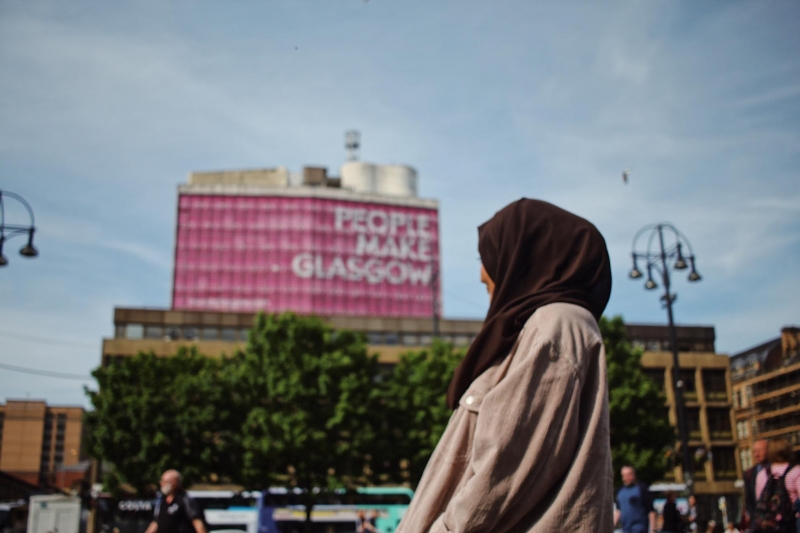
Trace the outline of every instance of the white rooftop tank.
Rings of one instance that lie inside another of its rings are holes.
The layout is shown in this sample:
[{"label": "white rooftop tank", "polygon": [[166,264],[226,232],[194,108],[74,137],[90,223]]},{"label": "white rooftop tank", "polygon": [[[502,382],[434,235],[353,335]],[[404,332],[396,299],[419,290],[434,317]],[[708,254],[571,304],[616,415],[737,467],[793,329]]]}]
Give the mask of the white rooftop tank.
[{"label": "white rooftop tank", "polygon": [[403,165],[379,165],[358,161],[351,161],[344,164],[340,169],[341,187],[350,189],[356,192],[397,197],[417,197],[417,173],[413,168]]}]

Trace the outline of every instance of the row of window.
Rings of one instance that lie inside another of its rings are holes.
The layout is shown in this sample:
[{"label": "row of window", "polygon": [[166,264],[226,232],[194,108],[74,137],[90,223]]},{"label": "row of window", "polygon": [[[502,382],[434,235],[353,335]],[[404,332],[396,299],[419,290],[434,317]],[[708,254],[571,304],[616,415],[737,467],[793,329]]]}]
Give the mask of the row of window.
[{"label": "row of window", "polygon": [[[642,349],[646,351],[656,352],[661,351],[671,351],[671,344],[669,340],[655,339],[632,339],[631,343],[633,347]],[[715,349],[713,341],[702,341],[698,342],[686,341],[678,339],[678,346],[679,352],[708,352],[713,353]]]},{"label": "row of window", "polygon": [[[713,402],[728,402],[728,385],[726,375],[726,371],[721,369],[701,369],[701,378],[706,401]],[[680,377],[683,382],[684,388],[684,399],[690,402],[694,402],[698,401],[697,379],[697,369],[693,368],[681,368],[680,373]],[[643,369],[644,373],[654,381],[662,392],[664,391],[667,383],[666,369],[662,368],[649,368]]]},{"label": "row of window", "polygon": [[[249,328],[177,326],[143,325],[139,324],[116,325],[115,338],[167,340],[218,340],[232,342],[246,342],[248,338]],[[428,346],[432,344],[432,335],[426,334],[389,332],[366,332],[368,344],[376,345]],[[474,340],[474,335],[466,334],[442,334],[440,338],[459,347],[467,346]]]},{"label": "row of window", "polygon": [[[707,481],[708,477],[706,465],[710,463],[712,470],[712,476],[715,481],[734,480],[738,479],[736,464],[734,447],[730,446],[719,446],[709,449],[701,446],[691,448],[691,454],[693,458],[693,469],[692,476],[695,481]],[[674,471],[668,471],[665,477],[670,480],[674,479]]]},{"label": "row of window", "polygon": [[67,418],[66,414],[59,414],[54,418],[52,414],[48,413],[45,417],[43,432],[40,467],[40,471],[46,471],[50,469],[51,459],[51,451],[54,421],[55,420],[56,437],[55,442],[53,458],[53,464],[58,465],[63,464],[64,458],[64,444]]},{"label": "row of window", "polygon": [[751,385],[746,386],[735,392],[733,396],[735,408],[745,408],[749,406],[756,406],[760,412],[770,412],[800,405],[800,389],[789,390],[780,395],[754,402],[753,398],[796,386],[800,383],[800,369],[781,376]]},{"label": "row of window", "polygon": [[[733,436],[731,428],[730,410],[726,408],[706,408],[705,413],[709,436],[712,441],[725,440],[732,440]],[[702,435],[700,419],[700,409],[688,407],[685,411],[689,440],[702,440]]]}]

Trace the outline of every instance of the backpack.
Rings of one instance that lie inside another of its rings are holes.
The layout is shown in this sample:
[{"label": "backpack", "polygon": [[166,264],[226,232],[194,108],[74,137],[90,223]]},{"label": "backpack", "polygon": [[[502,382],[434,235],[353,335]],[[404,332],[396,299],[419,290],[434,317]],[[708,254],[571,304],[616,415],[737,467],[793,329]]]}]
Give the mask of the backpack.
[{"label": "backpack", "polygon": [[767,483],[757,503],[753,520],[753,530],[760,533],[796,533],[795,524],[795,513],[792,502],[787,490],[785,480],[787,475],[792,469],[794,465],[790,464],[781,477],[776,479],[772,474],[770,467],[767,467]]}]

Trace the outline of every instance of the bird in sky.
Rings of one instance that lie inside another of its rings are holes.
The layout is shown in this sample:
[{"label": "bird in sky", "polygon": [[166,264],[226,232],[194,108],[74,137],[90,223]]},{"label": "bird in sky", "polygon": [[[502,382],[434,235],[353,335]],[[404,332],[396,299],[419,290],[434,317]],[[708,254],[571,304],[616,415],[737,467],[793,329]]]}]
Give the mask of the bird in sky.
[{"label": "bird in sky", "polygon": [[627,184],[630,173],[630,169],[624,169],[622,173],[622,179],[624,184]]}]

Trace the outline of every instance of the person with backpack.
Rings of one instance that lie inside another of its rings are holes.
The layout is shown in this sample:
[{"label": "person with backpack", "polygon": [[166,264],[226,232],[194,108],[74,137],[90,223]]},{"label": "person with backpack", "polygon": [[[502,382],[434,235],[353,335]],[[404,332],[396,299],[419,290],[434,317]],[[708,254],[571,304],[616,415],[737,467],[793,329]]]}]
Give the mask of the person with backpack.
[{"label": "person with backpack", "polygon": [[785,439],[777,439],[769,443],[768,450],[768,458],[770,462],[767,468],[758,473],[756,480],[756,495],[757,501],[755,513],[753,519],[753,531],[761,533],[796,533],[796,513],[794,505],[800,495],[800,466],[792,465],[793,452],[791,443]]},{"label": "person with backpack", "polygon": [[168,470],[162,474],[160,482],[161,493],[156,502],[153,520],[145,533],[207,533],[203,516],[203,511],[196,501],[188,495],[181,485],[181,474],[175,470]]}]

